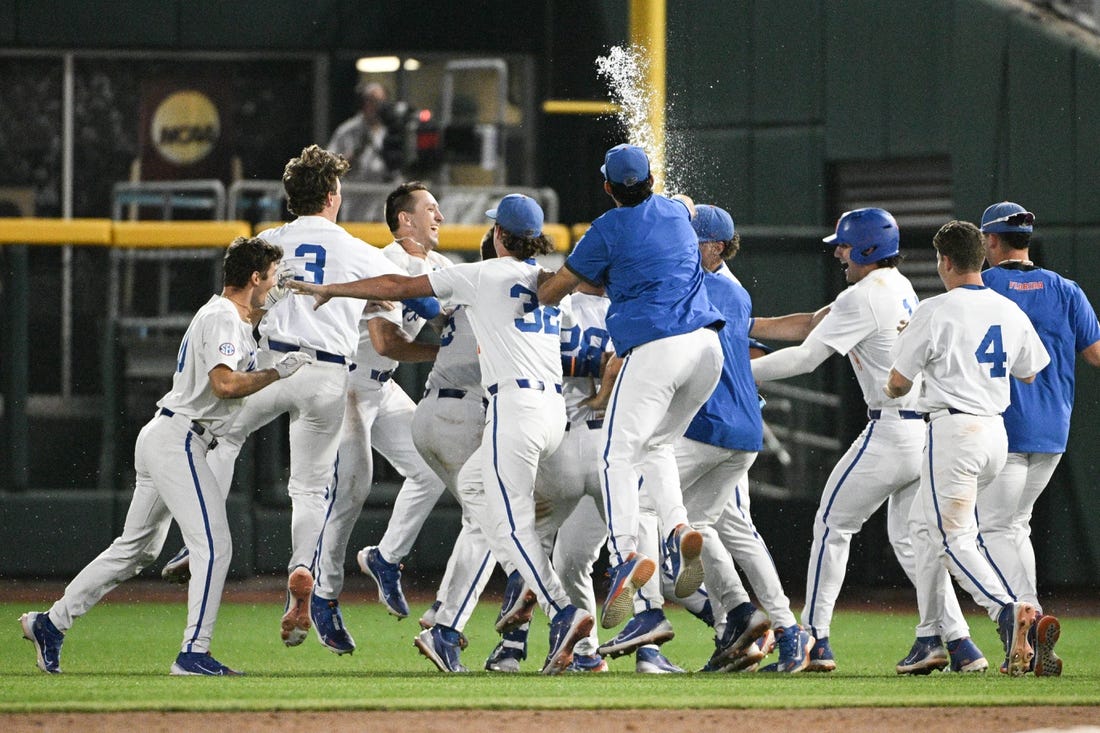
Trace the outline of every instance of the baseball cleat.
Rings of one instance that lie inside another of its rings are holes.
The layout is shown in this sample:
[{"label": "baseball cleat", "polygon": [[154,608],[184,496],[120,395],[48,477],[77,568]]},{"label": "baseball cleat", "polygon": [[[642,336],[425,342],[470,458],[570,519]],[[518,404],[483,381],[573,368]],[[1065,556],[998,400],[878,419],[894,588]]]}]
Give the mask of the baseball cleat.
[{"label": "baseball cleat", "polygon": [[752,672],[757,671],[758,664],[776,648],[776,636],[774,631],[769,628],[764,634],[748,647],[742,655],[731,660],[727,659],[725,667],[720,670],[726,672]]},{"label": "baseball cleat", "polygon": [[23,631],[24,638],[32,642],[35,646],[37,659],[36,664],[39,669],[49,674],[60,674],[60,654],[64,639],[64,633],[58,630],[49,618],[48,613],[30,612],[22,615],[20,621]]},{"label": "baseball cleat", "polygon": [[635,669],[636,673],[651,674],[683,673],[686,671],[668,660],[659,650],[656,646],[643,646],[636,651],[636,664]]},{"label": "baseball cleat", "polygon": [[378,587],[379,600],[386,606],[389,613],[399,619],[407,617],[409,613],[409,609],[401,587],[401,565],[388,562],[384,559],[377,546],[370,546],[364,548],[357,553],[357,559],[360,569],[374,580]]},{"label": "baseball cleat", "polygon": [[289,574],[287,589],[287,609],[281,621],[281,638],[286,646],[291,647],[300,645],[306,637],[311,626],[310,614],[311,596],[314,582],[311,573],[304,567],[299,566]]},{"label": "baseball cleat", "polygon": [[1034,664],[1034,675],[1039,676],[1061,676],[1063,663],[1053,649],[1060,636],[1060,622],[1056,617],[1049,615],[1042,615],[1035,625],[1036,629],[1036,640]]},{"label": "baseball cleat", "polygon": [[436,614],[442,604],[441,600],[436,600],[431,605],[418,620],[418,623],[422,629],[429,629],[436,624],[435,623]]},{"label": "baseball cleat", "polygon": [[1011,676],[1021,676],[1030,670],[1034,651],[1028,640],[1029,630],[1035,621],[1036,613],[1034,606],[1029,603],[1015,602],[1003,606],[998,618],[998,629],[1005,651],[1005,661],[1001,669]]},{"label": "baseball cleat", "polygon": [[675,633],[661,608],[644,611],[636,615],[628,622],[621,632],[612,639],[599,646],[598,654],[614,658],[633,652],[640,647],[649,644],[661,644],[674,638]]},{"label": "baseball cleat", "polygon": [[729,660],[740,656],[769,628],[770,624],[768,617],[750,602],[744,602],[727,613],[725,628],[717,643],[716,661]]},{"label": "baseball cleat", "polygon": [[758,670],[763,673],[777,672],[791,674],[800,672],[806,669],[809,661],[810,652],[815,642],[814,638],[800,626],[794,625],[778,629],[775,634],[777,639],[776,645],[779,650],[779,657],[777,661]]},{"label": "baseball cleat", "polygon": [[189,562],[189,549],[184,545],[165,565],[161,571],[161,578],[168,582],[173,583],[185,584],[189,582],[191,576]]},{"label": "baseball cleat", "polygon": [[949,641],[946,646],[950,659],[950,668],[952,672],[985,672],[988,668],[988,662],[980,650],[968,636],[960,639]]},{"label": "baseball cleat", "polygon": [[907,656],[897,663],[896,670],[897,674],[927,675],[934,671],[942,670],[950,664],[950,658],[939,636],[928,636],[924,637],[917,637]]},{"label": "baseball cleat", "polygon": [[674,582],[674,593],[677,598],[688,598],[703,584],[704,574],[701,558],[703,539],[702,535],[687,524],[680,524],[672,531],[666,544],[668,557]]},{"label": "baseball cleat", "polygon": [[469,671],[460,662],[460,635],[457,630],[437,625],[430,629],[422,630],[414,639],[414,644],[423,656],[433,663],[442,672],[458,673]]},{"label": "baseball cleat", "polygon": [[497,633],[503,634],[530,622],[537,602],[536,594],[526,585],[518,569],[509,574],[502,604],[495,626]]},{"label": "baseball cleat", "polygon": [[542,674],[555,675],[564,671],[571,665],[573,657],[573,648],[577,642],[588,636],[594,626],[594,620],[591,614],[570,604],[558,612],[552,620],[549,638],[549,651],[542,669]]},{"label": "baseball cleat", "polygon": [[329,600],[314,594],[310,602],[311,619],[319,640],[328,649],[338,655],[354,653],[356,647],[353,639],[347,631],[342,618],[338,600]]},{"label": "baseball cleat", "polygon": [[601,626],[606,629],[614,628],[633,615],[633,598],[636,592],[647,583],[656,570],[656,563],[651,559],[637,553],[630,553],[622,563],[609,569],[608,574],[610,581],[609,591],[601,609]]},{"label": "baseball cleat", "polygon": [[176,676],[243,676],[243,672],[234,670],[220,663],[207,652],[180,652],[171,667],[170,674]]},{"label": "baseball cleat", "polygon": [[600,673],[609,671],[609,666],[607,662],[599,653],[590,655],[574,654],[572,662],[566,671],[573,673]]},{"label": "baseball cleat", "polygon": [[505,636],[496,646],[490,654],[484,665],[485,670],[496,672],[512,673],[520,671],[520,662],[526,659],[527,655],[526,631],[524,630],[521,635],[514,631]]},{"label": "baseball cleat", "polygon": [[835,670],[837,666],[833,652],[829,643],[828,637],[817,638],[810,652],[808,664],[805,671],[814,672],[831,672]]}]

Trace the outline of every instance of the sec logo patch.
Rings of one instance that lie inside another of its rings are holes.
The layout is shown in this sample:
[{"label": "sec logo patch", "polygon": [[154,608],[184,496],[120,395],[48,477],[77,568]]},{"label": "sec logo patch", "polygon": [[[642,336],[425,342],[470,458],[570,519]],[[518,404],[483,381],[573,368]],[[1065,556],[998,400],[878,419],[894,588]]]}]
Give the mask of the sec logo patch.
[{"label": "sec logo patch", "polygon": [[219,348],[220,353],[226,356],[232,356],[236,352],[235,346],[231,343],[226,342],[220,345]]}]

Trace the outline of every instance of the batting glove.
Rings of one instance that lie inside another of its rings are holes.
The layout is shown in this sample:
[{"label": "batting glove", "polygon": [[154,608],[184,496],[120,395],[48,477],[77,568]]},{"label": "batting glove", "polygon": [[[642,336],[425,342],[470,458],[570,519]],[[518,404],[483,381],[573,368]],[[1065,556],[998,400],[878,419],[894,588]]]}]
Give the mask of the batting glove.
[{"label": "batting glove", "polygon": [[295,351],[287,354],[278,362],[272,367],[278,372],[280,379],[285,379],[293,374],[304,365],[313,363],[314,360],[312,356],[303,352]]}]

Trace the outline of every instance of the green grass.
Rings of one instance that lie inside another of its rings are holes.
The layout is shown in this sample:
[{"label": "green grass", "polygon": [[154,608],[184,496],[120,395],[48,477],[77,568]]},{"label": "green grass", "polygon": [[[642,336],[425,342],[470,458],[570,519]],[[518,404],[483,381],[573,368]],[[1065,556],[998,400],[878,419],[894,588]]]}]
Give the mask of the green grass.
[{"label": "green grass", "polygon": [[[312,709],[337,710],[395,709],[634,708],[767,708],[876,706],[1051,705],[1100,705],[1100,655],[1096,655],[1100,618],[1063,618],[1063,634],[1057,651],[1067,662],[1062,678],[1008,678],[997,673],[999,645],[992,622],[980,615],[970,618],[973,637],[989,658],[992,669],[984,675],[935,674],[924,677],[898,677],[892,668],[911,645],[915,615],[895,613],[841,612],[834,621],[832,638],[840,669],[830,675],[635,675],[632,656],[614,661],[611,674],[544,677],[536,674],[547,651],[546,620],[536,617],[525,674],[442,675],[420,656],[411,643],[423,605],[414,605],[412,617],[399,622],[386,615],[377,603],[349,603],[343,614],[359,645],[355,655],[338,657],[323,649],[313,636],[297,649],[284,648],[277,636],[281,605],[232,603],[223,604],[215,637],[215,657],[248,674],[234,679],[170,677],[167,672],[177,650],[185,615],[183,603],[103,603],[81,619],[67,637],[62,658],[63,675],[49,676],[36,670],[32,645],[22,639],[17,617],[33,605],[0,604],[4,644],[0,644],[0,712],[158,710],[162,711]],[[709,629],[676,608],[668,613],[679,635],[662,649],[671,660],[686,668],[697,669],[708,658],[712,645]],[[472,643],[462,656],[466,665],[478,671],[497,638],[492,630],[493,610],[484,605],[466,629]]]}]

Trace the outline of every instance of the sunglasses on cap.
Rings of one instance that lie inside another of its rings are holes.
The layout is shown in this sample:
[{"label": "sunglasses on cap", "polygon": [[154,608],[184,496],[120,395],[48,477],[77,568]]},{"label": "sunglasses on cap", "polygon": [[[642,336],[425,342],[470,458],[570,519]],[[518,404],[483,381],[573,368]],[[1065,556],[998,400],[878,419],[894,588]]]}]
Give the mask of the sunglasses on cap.
[{"label": "sunglasses on cap", "polygon": [[985,223],[982,227],[987,227],[994,224],[1004,223],[1013,226],[1029,226],[1034,224],[1035,217],[1033,213],[1029,212],[1018,212],[995,219]]}]

